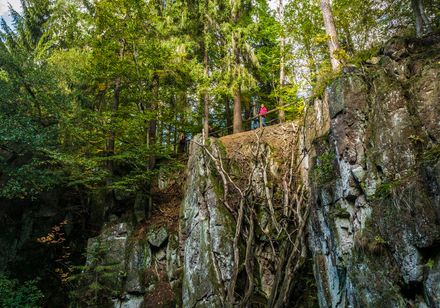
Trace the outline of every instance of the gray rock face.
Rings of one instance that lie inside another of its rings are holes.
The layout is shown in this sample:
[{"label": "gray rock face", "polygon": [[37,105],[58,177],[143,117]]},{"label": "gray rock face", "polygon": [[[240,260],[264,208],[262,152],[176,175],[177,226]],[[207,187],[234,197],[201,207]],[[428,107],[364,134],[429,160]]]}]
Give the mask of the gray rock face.
[{"label": "gray rock face", "polygon": [[429,267],[432,267],[431,270],[427,276],[424,286],[424,289],[429,307],[433,307],[437,308],[440,307],[440,296],[439,298],[440,290],[440,256],[436,259],[431,259],[430,262]]},{"label": "gray rock face", "polygon": [[119,290],[123,289],[124,283],[120,274],[125,270],[125,254],[128,244],[128,237],[130,230],[130,226],[125,223],[113,223],[104,227],[102,232],[98,237],[88,239],[86,267],[83,273],[89,279],[84,282],[87,285],[92,283],[92,280],[95,280],[95,284],[98,284],[100,290],[108,290],[106,295],[109,297],[116,297]]},{"label": "gray rock face", "polygon": [[159,228],[150,230],[147,236],[148,242],[152,245],[156,247],[160,247],[167,239],[168,237],[168,233],[165,227],[161,227]]},{"label": "gray rock face", "polygon": [[151,201],[146,195],[144,192],[138,192],[135,199],[134,206],[134,216],[137,222],[139,222],[147,218],[148,217],[151,206],[150,201]]},{"label": "gray rock face", "polygon": [[[440,134],[440,67],[421,57],[403,41],[383,50],[385,54],[371,59],[369,71],[360,73],[352,67],[328,87],[323,99],[308,107],[304,127],[292,123],[290,133],[293,140],[284,140],[284,144],[295,144],[300,166],[297,176],[308,189],[310,214],[307,230],[320,307],[440,307],[440,222],[440,147],[438,143]],[[191,144],[185,196],[181,206],[180,237],[163,228],[147,226],[147,231],[141,239],[130,242],[131,228],[126,224],[114,224],[103,231],[99,241],[110,243],[107,259],[121,261],[125,275],[121,286],[122,292],[113,302],[119,307],[137,307],[160,304],[152,294],[157,291],[168,295],[182,284],[182,307],[224,307],[228,305],[225,294],[230,282],[234,265],[233,246],[235,219],[222,202],[223,186],[212,161],[198,144],[203,142],[199,135]],[[275,261],[283,246],[282,239],[277,238],[272,216],[264,200],[273,197],[275,209],[282,209],[280,187],[274,182],[282,177],[282,163],[269,155],[272,148],[268,146],[266,150],[270,183],[263,183],[263,169],[255,162],[251,162],[255,171],[250,182],[256,202],[255,220],[258,227],[252,247],[254,251],[255,288],[257,295],[252,298],[263,304],[270,298],[277,271]],[[211,139],[209,149],[215,156],[221,151],[216,140]],[[242,151],[252,152],[252,144],[240,145]],[[143,220],[144,207],[139,206],[137,220]],[[242,277],[238,277],[238,289],[248,282]],[[239,242],[240,254],[244,253],[245,244]],[[283,132],[277,131],[272,136],[283,138]],[[93,246],[97,239],[91,239],[89,245]],[[158,267],[161,275],[153,274]]]},{"label": "gray rock face", "polygon": [[[147,307],[156,301],[160,301],[171,305],[176,302],[173,289],[180,292],[180,277],[178,272],[181,265],[178,253],[178,240],[175,234],[170,235],[164,227],[150,228],[149,232],[136,228],[124,222],[114,222],[104,227],[99,237],[89,239],[87,248],[88,256],[86,264],[91,268],[93,261],[98,266],[108,266],[106,272],[108,288],[102,292],[101,297],[111,297],[112,301],[107,304],[115,307],[140,308],[145,306],[144,299],[148,299]],[[99,249],[100,258],[96,257]],[[161,250],[156,246],[162,246]],[[163,296],[167,296],[164,302]]]},{"label": "gray rock face", "polygon": [[[328,153],[335,153],[330,170],[334,179],[323,183],[310,178],[311,174],[304,166],[306,181],[311,182],[313,209],[309,230],[320,307],[401,307],[414,305],[418,307],[438,307],[439,291],[438,245],[440,241],[440,214],[438,168],[438,156],[432,157],[432,153],[440,149],[436,135],[440,137],[440,88],[438,80],[440,67],[427,63],[415,50],[409,59],[405,42],[399,42],[389,55],[370,63],[378,65],[362,76],[355,72],[342,76],[327,89],[325,100],[328,101],[331,127],[328,137],[316,141],[314,147],[315,161]],[[302,163],[314,166],[313,157]],[[315,168],[323,167],[315,164]]]},{"label": "gray rock face", "polygon": [[185,198],[182,205],[182,235],[185,239],[184,247],[183,280],[183,307],[222,307],[225,299],[225,290],[231,277],[233,265],[233,254],[232,245],[234,234],[234,220],[220,200],[219,186],[211,165],[203,150],[196,142],[202,143],[201,137],[197,137],[191,144],[188,166],[188,177]]},{"label": "gray rock face", "polygon": [[140,241],[130,244],[133,246],[126,250],[128,257],[126,261],[126,274],[125,291],[129,293],[139,293],[141,294],[145,292],[145,287],[142,275],[144,274],[147,269],[151,266],[152,262],[152,254],[150,246],[146,243]]},{"label": "gray rock face", "polygon": [[[122,264],[125,259],[125,252],[128,236],[129,230],[129,226],[125,223],[117,223],[112,225],[104,227],[104,232],[97,237],[88,239],[87,252],[90,253],[97,253],[96,250],[100,248],[105,255],[102,262],[108,263],[112,263]],[[89,255],[87,259],[89,261],[94,259],[94,255]]]},{"label": "gray rock face", "polygon": [[172,282],[178,281],[180,277],[178,272],[181,266],[181,260],[179,252],[179,239],[177,235],[171,235],[169,239],[168,244],[166,250],[166,260],[167,264],[166,265],[167,273],[166,273],[169,281]]},{"label": "gray rock face", "polygon": [[113,301],[114,307],[121,308],[142,308],[143,306],[144,299],[143,296],[141,296],[129,295],[122,299],[117,299]]}]

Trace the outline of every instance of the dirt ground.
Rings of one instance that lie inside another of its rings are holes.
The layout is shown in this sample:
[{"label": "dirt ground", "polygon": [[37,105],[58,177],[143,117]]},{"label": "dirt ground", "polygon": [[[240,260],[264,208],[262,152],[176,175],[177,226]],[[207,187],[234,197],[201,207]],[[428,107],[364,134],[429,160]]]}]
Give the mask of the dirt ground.
[{"label": "dirt ground", "polygon": [[274,125],[240,133],[229,135],[219,138],[219,139],[225,147],[228,154],[229,158],[239,160],[243,157],[250,157],[252,154],[252,147],[249,145],[256,144],[260,139],[260,142],[269,145],[280,159],[288,158],[292,144],[297,141],[299,126],[296,122],[288,122],[285,123]]}]

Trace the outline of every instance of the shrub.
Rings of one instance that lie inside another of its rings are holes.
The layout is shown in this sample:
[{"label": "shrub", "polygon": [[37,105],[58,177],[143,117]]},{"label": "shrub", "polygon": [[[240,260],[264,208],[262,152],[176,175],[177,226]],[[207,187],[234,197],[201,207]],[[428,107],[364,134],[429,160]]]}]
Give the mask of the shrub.
[{"label": "shrub", "polygon": [[312,174],[312,178],[314,182],[320,185],[330,184],[335,178],[335,169],[334,165],[335,155],[332,151],[329,150],[320,155],[316,159],[316,163],[313,169]]},{"label": "shrub", "polygon": [[14,307],[29,308],[40,307],[42,306],[43,294],[36,285],[39,280],[32,280],[21,283],[15,279],[11,279],[3,275],[0,275],[0,306],[5,308]]}]

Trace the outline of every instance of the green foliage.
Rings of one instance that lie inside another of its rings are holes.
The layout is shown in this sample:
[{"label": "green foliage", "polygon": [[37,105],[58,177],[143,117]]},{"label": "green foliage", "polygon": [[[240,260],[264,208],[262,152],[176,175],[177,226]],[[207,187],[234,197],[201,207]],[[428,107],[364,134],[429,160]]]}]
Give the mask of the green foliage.
[{"label": "green foliage", "polygon": [[[338,75],[331,71],[327,44],[329,37],[325,32],[319,1],[299,0],[287,2],[284,13],[274,11],[266,0],[199,1],[71,0],[22,0],[23,13],[11,10],[13,25],[1,21],[0,42],[0,198],[17,199],[36,199],[45,191],[60,188],[90,196],[97,194],[109,196],[112,208],[118,208],[115,192],[128,197],[151,186],[159,178],[183,167],[182,157],[177,151],[181,134],[188,139],[201,131],[205,92],[209,102],[210,126],[225,127],[230,124],[233,95],[240,89],[243,116],[252,114],[251,97],[263,102],[271,109],[283,103],[292,105],[284,108],[287,121],[301,117],[305,103],[311,96],[322,97],[326,88]],[[412,13],[409,1],[333,0],[332,9],[341,47],[336,53],[337,58],[356,65],[362,64],[378,51],[376,46],[412,23]],[[78,276],[79,289],[74,297],[80,303],[82,294],[91,305],[113,296],[110,284],[121,277],[117,264],[106,264],[104,258],[108,251],[101,246]],[[334,154],[329,150],[318,157],[311,176],[319,184],[330,184],[334,178]],[[432,1],[426,4],[427,15],[438,27],[440,7]],[[438,148],[433,147],[425,152],[423,159],[429,163],[437,162],[440,156]],[[386,183],[379,188],[379,194],[387,195],[396,184]],[[285,79],[280,83],[281,67],[285,68]]]},{"label": "green foliage", "polygon": [[376,235],[374,239],[375,243],[382,245],[387,243],[386,242],[381,236],[377,235]]},{"label": "green foliage", "polygon": [[[121,189],[131,193],[156,178],[160,169],[175,169],[180,165],[175,153],[181,132],[191,136],[200,132],[203,113],[203,94],[208,91],[212,127],[226,127],[230,120],[232,95],[240,88],[243,110],[247,116],[251,113],[251,97],[256,97],[271,109],[282,103],[291,103],[285,110],[288,121],[301,116],[306,94],[322,95],[326,87],[337,75],[331,72],[327,49],[328,36],[324,31],[319,1],[292,1],[286,4],[284,14],[271,10],[268,1],[205,1],[193,2],[177,1],[164,3],[128,0],[70,1],[25,0],[22,14],[12,10],[13,26],[2,23],[0,46],[0,129],[1,163],[0,196],[8,198],[37,198],[40,193],[53,188],[55,184],[91,191]],[[380,5],[373,1],[335,0],[332,8],[342,47],[336,56],[350,63],[361,63],[377,50],[371,47],[398,32],[392,27],[405,25],[411,16],[409,3],[396,5],[393,1],[385,1]],[[286,69],[285,86],[280,85],[280,65]],[[439,11],[435,5],[427,4],[430,18]],[[205,51],[208,59],[207,69],[204,62]],[[281,47],[280,38],[287,43]],[[152,136],[150,126],[156,130]]]},{"label": "green foliage", "polygon": [[0,193],[0,197],[12,199],[16,198],[23,199],[35,199],[42,192],[56,186],[58,182],[56,174],[52,173],[44,167],[44,163],[37,160],[32,160],[31,162],[19,167],[10,167],[0,161],[0,167],[3,171],[3,176],[8,180],[1,186]]},{"label": "green foliage", "polygon": [[[0,197],[14,199],[35,198],[42,192],[56,185],[58,178],[56,173],[52,170],[49,162],[44,156],[43,152],[45,147],[52,146],[51,136],[55,134],[51,129],[42,130],[40,124],[35,121],[30,117],[22,115],[12,115],[7,117],[4,115],[0,114],[0,144],[7,155],[5,156],[0,156],[0,168],[2,175],[3,183],[0,183]],[[8,161],[14,161],[14,164],[8,163]]]},{"label": "green foliage", "polygon": [[402,180],[397,179],[395,180],[394,180],[383,182],[377,187],[376,196],[377,198],[381,198],[383,199],[387,198],[392,194],[395,189],[401,186],[402,182]]},{"label": "green foliage", "polygon": [[313,92],[313,96],[320,98],[322,98],[324,94],[325,90],[335,79],[339,77],[341,73],[332,71],[331,67],[329,63],[326,63],[326,65],[322,67],[318,74],[316,76],[316,82],[314,86]]},{"label": "green foliage", "polygon": [[327,151],[316,157],[316,163],[313,168],[312,173],[312,177],[313,181],[319,185],[325,185],[330,183],[334,181],[335,177],[335,165],[334,167],[335,156],[334,152],[328,149]]},{"label": "green foliage", "polygon": [[19,307],[26,308],[31,308],[42,307],[43,302],[42,301],[44,297],[42,293],[37,286],[38,280],[32,280],[22,283],[15,279],[11,279],[5,276],[0,275],[0,307],[7,308]]},{"label": "green foliage", "polygon": [[122,280],[125,275],[121,266],[120,262],[113,260],[111,254],[116,252],[106,243],[99,240],[90,245],[87,251],[87,261],[85,265],[76,267],[76,272],[68,279],[77,286],[70,294],[71,300],[74,307],[84,307],[108,305],[112,298],[118,295],[121,285]]},{"label": "green foliage", "polygon": [[432,270],[435,264],[435,261],[431,258],[430,258],[425,265],[425,266],[431,270]]},{"label": "green foliage", "polygon": [[434,164],[440,161],[440,145],[437,144],[426,150],[423,154],[423,158],[422,158],[424,162]]},{"label": "green foliage", "polygon": [[377,46],[357,51],[357,53],[351,58],[347,61],[351,64],[358,66],[363,64],[367,61],[371,59],[373,57],[378,55],[379,49]]},{"label": "green foliage", "polygon": [[[173,35],[175,25],[173,20],[158,20],[161,13],[151,9],[154,3],[138,5],[122,1],[100,1],[93,9],[84,7],[78,2],[67,3],[60,1],[49,10],[49,1],[25,1],[24,13],[20,16],[16,12],[17,28],[15,33],[4,23],[0,52],[0,128],[1,164],[0,196],[8,198],[37,198],[40,193],[53,188],[55,183],[88,190],[117,189],[133,191],[144,185],[159,173],[179,166],[179,161],[174,159],[173,154],[180,130],[189,134],[199,130],[194,124],[199,118],[192,118],[191,110],[183,104],[187,94],[177,100],[175,93],[191,87],[193,61],[187,61],[188,56],[187,47],[192,43]],[[115,78],[120,78],[124,88],[120,95],[120,102],[115,110],[113,103]],[[159,122],[157,134],[158,140],[152,146],[148,140],[149,121]],[[161,86],[156,96],[152,95],[151,87],[153,75],[159,76]],[[150,170],[149,161],[152,156],[168,162]],[[132,17],[128,24],[114,12],[121,11]],[[152,24],[146,25],[142,19],[133,16],[149,16]],[[109,142],[115,142],[114,149],[109,153]],[[33,18],[40,18],[40,13],[45,17],[34,24]],[[153,107],[161,96],[160,108]],[[115,141],[109,141],[109,135],[115,135]],[[174,6],[169,13],[178,14]],[[93,28],[92,32],[80,30]],[[60,12],[70,12],[66,16]]]}]

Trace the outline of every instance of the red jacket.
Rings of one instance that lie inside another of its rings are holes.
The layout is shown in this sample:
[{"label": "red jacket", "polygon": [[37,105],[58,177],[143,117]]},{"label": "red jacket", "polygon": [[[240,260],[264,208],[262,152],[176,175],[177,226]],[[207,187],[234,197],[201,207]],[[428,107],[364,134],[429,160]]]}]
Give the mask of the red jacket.
[{"label": "red jacket", "polygon": [[260,108],[259,115],[265,117],[267,112],[267,108],[264,106]]}]

